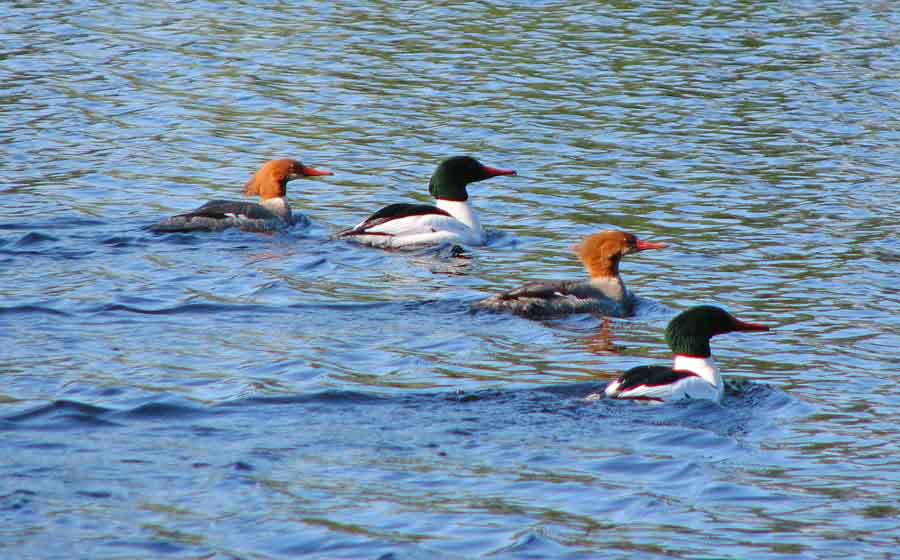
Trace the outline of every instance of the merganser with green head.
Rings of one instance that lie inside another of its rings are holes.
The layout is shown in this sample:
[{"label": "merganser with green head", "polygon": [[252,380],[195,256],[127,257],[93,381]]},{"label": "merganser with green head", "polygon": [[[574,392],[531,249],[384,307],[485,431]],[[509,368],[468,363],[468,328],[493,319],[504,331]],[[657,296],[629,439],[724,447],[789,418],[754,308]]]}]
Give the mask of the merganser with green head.
[{"label": "merganser with green head", "polygon": [[400,203],[384,207],[356,226],[339,232],[335,236],[379,248],[407,248],[433,245],[456,244],[477,246],[485,243],[484,231],[469,201],[467,186],[471,183],[503,175],[515,175],[516,171],[486,166],[471,156],[455,156],[441,162],[432,176],[428,190],[436,200],[436,205]]},{"label": "merganser with green head", "polygon": [[755,331],[769,331],[768,326],[741,321],[719,307],[703,305],[684,311],[671,320],[665,332],[665,340],[675,355],[672,367],[656,365],[633,367],[605,388],[606,396],[611,398],[640,400],[658,403],[688,398],[707,399],[719,402],[723,395],[724,387],[720,371],[711,354],[710,339],[714,336],[732,332]]}]

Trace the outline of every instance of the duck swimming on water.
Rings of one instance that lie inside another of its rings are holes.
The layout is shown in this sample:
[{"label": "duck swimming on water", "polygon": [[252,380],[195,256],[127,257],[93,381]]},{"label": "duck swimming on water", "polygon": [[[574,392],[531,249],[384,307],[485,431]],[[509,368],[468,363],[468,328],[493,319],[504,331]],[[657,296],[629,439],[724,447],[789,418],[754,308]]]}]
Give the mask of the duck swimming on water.
[{"label": "duck swimming on water", "polygon": [[516,171],[486,166],[471,156],[455,156],[442,161],[434,172],[429,184],[429,192],[436,200],[436,205],[402,203],[392,204],[381,209],[354,227],[339,232],[335,236],[375,247],[392,249],[450,244],[457,244],[478,246],[485,244],[485,235],[478,218],[469,202],[467,186],[471,183],[503,175],[515,175]]},{"label": "duck swimming on water", "polygon": [[613,317],[627,317],[633,315],[635,298],[625,285],[619,273],[619,263],[622,257],[645,250],[666,248],[666,244],[646,242],[629,233],[614,230],[597,233],[588,237],[572,249],[582,262],[590,275],[590,280],[572,281],[552,281],[532,282],[515,289],[481,300],[470,307],[474,311],[483,310],[487,311],[508,312],[531,319],[545,319],[577,313],[595,313]]},{"label": "duck swimming on water", "polygon": [[306,218],[301,215],[294,215],[286,199],[286,183],[292,180],[304,177],[332,175],[330,171],[318,170],[291,159],[270,160],[262,166],[244,186],[244,195],[249,196],[260,196],[260,203],[225,200],[213,200],[189,212],[173,216],[149,227],[150,231],[159,233],[206,231],[219,231],[230,228],[238,228],[245,231],[258,232],[266,232],[289,227],[295,223]]},{"label": "duck swimming on water", "polygon": [[636,367],[627,371],[605,388],[605,395],[610,398],[639,400],[658,403],[688,398],[707,399],[719,402],[723,396],[724,386],[720,372],[711,354],[710,339],[717,335],[733,332],[754,331],[768,331],[769,327],[739,320],[721,308],[709,305],[702,305],[684,311],[671,320],[665,332],[665,340],[675,355],[672,367],[653,365]]}]

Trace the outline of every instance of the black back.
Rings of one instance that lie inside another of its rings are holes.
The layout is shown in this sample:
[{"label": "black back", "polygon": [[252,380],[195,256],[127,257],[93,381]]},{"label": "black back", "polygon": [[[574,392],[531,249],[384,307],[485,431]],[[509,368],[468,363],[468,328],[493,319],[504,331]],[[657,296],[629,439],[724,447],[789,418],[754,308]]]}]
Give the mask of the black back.
[{"label": "black back", "polygon": [[235,216],[242,215],[249,219],[258,219],[265,220],[278,218],[275,214],[259,204],[241,201],[216,200],[212,200],[200,207],[187,213],[175,216],[188,219],[196,217],[202,217],[214,219],[224,219],[230,214]]},{"label": "black back", "polygon": [[632,368],[621,375],[619,379],[619,391],[626,391],[641,386],[659,386],[671,384],[688,377],[696,377],[697,375],[691,371],[681,370],[675,370],[667,366],[651,365],[649,366],[640,366]]},{"label": "black back", "polygon": [[578,283],[563,281],[548,281],[544,282],[533,282],[527,283],[519,287],[500,294],[500,299],[507,300],[522,298],[529,298],[550,299],[556,297],[564,296],[570,293],[570,285]]},{"label": "black back", "polygon": [[397,203],[386,206],[373,214],[357,227],[348,229],[337,233],[338,237],[366,233],[366,230],[391,220],[414,216],[434,214],[441,215],[450,216],[449,213],[435,206],[424,204]]},{"label": "black back", "polygon": [[374,220],[378,220],[389,219],[393,219],[421,215],[434,214],[449,215],[447,212],[433,205],[423,204],[397,203],[386,206],[381,209],[368,218],[367,222]]}]

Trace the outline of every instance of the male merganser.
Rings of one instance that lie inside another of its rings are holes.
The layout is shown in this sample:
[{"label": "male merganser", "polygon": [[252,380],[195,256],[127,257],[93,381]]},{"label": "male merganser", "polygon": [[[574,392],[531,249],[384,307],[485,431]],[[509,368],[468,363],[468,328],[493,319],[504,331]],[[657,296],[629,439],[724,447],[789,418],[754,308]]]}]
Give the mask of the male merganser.
[{"label": "male merganser", "polygon": [[455,156],[441,162],[430,180],[429,191],[437,200],[435,205],[399,203],[384,207],[356,226],[339,232],[335,235],[379,248],[396,248],[429,245],[457,244],[470,245],[483,245],[486,239],[479,221],[468,201],[467,184],[501,175],[515,175],[516,171],[495,168],[486,166],[470,156]]},{"label": "male merganser", "polygon": [[575,313],[599,313],[607,316],[626,317],[633,314],[634,296],[626,287],[619,273],[619,262],[623,256],[650,249],[663,249],[667,245],[663,243],[651,243],[640,240],[632,234],[620,231],[605,231],[588,236],[580,245],[573,246],[573,250],[582,262],[590,275],[590,281],[553,281],[528,283],[520,287],[485,299],[473,304],[471,310],[508,311],[527,318],[536,319],[548,318]]},{"label": "male merganser", "polygon": [[190,212],[174,216],[149,227],[151,231],[159,233],[202,231],[220,231],[232,227],[236,227],[246,231],[261,232],[270,231],[290,226],[297,222],[306,219],[302,215],[294,216],[286,199],[286,182],[302,177],[331,175],[331,171],[319,170],[305,166],[298,161],[289,159],[270,160],[262,166],[244,186],[244,196],[260,196],[260,203],[224,200],[213,200]]},{"label": "male merganser", "polygon": [[724,388],[720,372],[711,354],[709,342],[713,336],[736,331],[769,331],[767,326],[740,321],[719,307],[703,305],[682,312],[669,322],[665,334],[665,340],[675,354],[673,367],[653,365],[632,368],[606,387],[605,394],[611,398],[640,400],[658,403],[686,398],[707,399],[717,402],[721,400]]}]

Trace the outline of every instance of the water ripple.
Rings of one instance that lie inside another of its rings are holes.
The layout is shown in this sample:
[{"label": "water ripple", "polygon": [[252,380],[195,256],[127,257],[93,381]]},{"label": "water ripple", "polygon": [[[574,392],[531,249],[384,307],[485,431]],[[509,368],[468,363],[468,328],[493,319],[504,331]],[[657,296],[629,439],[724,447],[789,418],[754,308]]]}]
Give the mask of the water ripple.
[{"label": "water ripple", "polygon": [[[117,556],[542,557],[584,556],[881,557],[895,547],[897,372],[900,328],[897,282],[900,107],[896,10],[884,2],[615,4],[614,8],[562,1],[436,4],[417,1],[297,4],[239,2],[128,5],[100,0],[5,5],[0,36],[0,334],[4,444],[1,547],[21,556],[67,556]],[[641,303],[636,318],[602,323],[591,316],[546,322],[468,314],[467,303],[525,281],[585,277],[570,247],[586,234],[617,227],[669,245],[669,250],[628,259],[622,275]],[[332,234],[391,202],[429,202],[428,179],[440,158],[465,152],[520,174],[471,185],[471,201],[489,232],[489,244],[458,257],[447,251],[381,252],[329,239]],[[697,303],[715,303],[774,328],[770,333],[716,337],[713,351],[732,387],[721,407],[696,402],[654,408],[582,399],[628,367],[671,359],[662,332],[673,313]],[[211,198],[236,198],[251,171],[272,157],[291,157],[336,171],[328,180],[291,182],[287,197],[311,224],[276,234],[150,235],[142,227]]]}]

